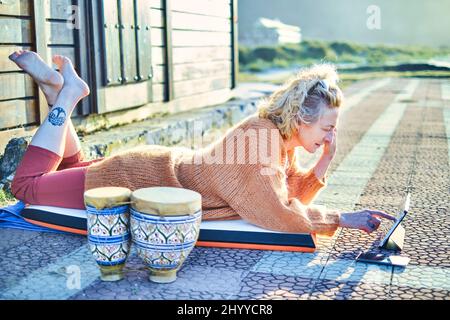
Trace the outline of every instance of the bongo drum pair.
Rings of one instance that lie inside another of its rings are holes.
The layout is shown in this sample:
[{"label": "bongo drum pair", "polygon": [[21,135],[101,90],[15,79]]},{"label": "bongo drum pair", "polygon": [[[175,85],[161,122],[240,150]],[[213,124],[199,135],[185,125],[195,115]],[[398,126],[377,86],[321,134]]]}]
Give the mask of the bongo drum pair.
[{"label": "bongo drum pair", "polygon": [[194,191],[182,188],[164,187],[156,187],[139,189],[132,192],[128,188],[114,187],[102,187],[88,190],[83,194],[87,212],[88,242],[92,253],[101,270],[101,279],[105,281],[116,281],[124,278],[124,267],[131,248],[131,241],[136,245],[138,255],[144,262],[150,272],[149,279],[154,282],[167,283],[175,281],[177,272],[195,245],[199,235],[201,219],[201,195]]}]

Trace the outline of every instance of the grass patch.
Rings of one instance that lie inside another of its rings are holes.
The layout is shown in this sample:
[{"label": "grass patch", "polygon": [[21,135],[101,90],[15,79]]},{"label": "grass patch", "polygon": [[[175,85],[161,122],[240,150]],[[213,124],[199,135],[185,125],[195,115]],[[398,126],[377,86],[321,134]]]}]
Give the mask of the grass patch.
[{"label": "grass patch", "polygon": [[240,82],[261,82],[261,80],[256,74],[244,72],[239,72],[237,76],[237,81]]},{"label": "grass patch", "polygon": [[0,190],[0,207],[8,206],[16,203],[17,201],[17,199],[10,193],[3,190]]}]

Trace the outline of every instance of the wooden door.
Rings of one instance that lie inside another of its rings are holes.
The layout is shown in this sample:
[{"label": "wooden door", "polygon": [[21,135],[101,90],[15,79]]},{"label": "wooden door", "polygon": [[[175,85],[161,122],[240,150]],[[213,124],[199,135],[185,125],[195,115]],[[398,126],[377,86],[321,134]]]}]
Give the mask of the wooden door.
[{"label": "wooden door", "polygon": [[105,60],[103,73],[104,83],[105,86],[132,84],[144,81],[151,81],[152,77],[151,52],[151,37],[150,14],[151,0],[103,0],[101,9],[103,14],[103,32],[104,48],[103,55]]},{"label": "wooden door", "polygon": [[113,85],[122,84],[123,81],[121,67],[120,31],[119,12],[118,1],[114,0],[102,1],[103,25],[103,32],[104,46],[103,57],[105,62],[103,75],[104,85]]}]

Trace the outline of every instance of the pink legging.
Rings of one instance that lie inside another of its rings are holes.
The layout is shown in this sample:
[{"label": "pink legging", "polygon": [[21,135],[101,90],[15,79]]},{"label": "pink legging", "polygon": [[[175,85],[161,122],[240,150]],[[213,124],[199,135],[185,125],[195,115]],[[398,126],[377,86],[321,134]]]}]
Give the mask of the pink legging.
[{"label": "pink legging", "polygon": [[82,151],[68,158],[63,158],[56,154],[46,149],[37,146],[29,145],[16,171],[11,187],[11,191],[16,198],[28,204],[55,206],[70,208],[81,209],[85,209],[83,196],[84,190],[85,174],[88,166],[103,159],[101,158],[89,161],[83,161],[84,157]]}]

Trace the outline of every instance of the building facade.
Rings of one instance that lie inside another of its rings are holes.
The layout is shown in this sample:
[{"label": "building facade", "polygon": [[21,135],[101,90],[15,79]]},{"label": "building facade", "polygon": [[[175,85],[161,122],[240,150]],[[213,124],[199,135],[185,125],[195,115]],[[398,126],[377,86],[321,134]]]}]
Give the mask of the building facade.
[{"label": "building facade", "polygon": [[240,30],[239,39],[239,43],[248,47],[263,46],[276,46],[276,45],[292,43],[296,44],[301,42],[301,29],[297,26],[285,24],[278,20],[274,20],[261,17],[253,24],[253,27],[248,30]]}]

